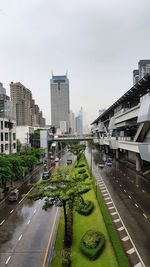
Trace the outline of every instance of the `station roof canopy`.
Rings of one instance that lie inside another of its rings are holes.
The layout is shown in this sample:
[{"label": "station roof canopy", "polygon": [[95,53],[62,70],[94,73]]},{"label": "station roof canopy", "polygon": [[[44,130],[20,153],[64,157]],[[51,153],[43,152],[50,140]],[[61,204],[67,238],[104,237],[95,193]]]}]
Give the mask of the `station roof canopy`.
[{"label": "station roof canopy", "polygon": [[117,107],[117,106],[125,101],[131,101],[133,98],[137,97],[141,98],[140,97],[144,95],[148,92],[150,91],[150,74],[147,74],[137,83],[115,102],[106,110],[96,119],[91,123],[91,125],[98,122],[100,119],[104,118]]}]

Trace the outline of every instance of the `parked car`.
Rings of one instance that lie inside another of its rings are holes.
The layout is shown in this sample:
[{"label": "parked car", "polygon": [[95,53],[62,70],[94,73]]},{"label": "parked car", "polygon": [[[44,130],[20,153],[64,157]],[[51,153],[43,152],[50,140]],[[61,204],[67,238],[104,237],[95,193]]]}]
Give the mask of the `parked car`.
[{"label": "parked car", "polygon": [[42,175],[42,179],[44,180],[48,179],[51,173],[50,170],[46,170],[48,171],[44,171]]},{"label": "parked car", "polygon": [[57,156],[55,159],[55,162],[59,162],[59,158]]},{"label": "parked car", "polygon": [[19,190],[17,189],[15,189],[11,191],[9,195],[9,198],[8,198],[10,202],[17,201],[19,196]]}]

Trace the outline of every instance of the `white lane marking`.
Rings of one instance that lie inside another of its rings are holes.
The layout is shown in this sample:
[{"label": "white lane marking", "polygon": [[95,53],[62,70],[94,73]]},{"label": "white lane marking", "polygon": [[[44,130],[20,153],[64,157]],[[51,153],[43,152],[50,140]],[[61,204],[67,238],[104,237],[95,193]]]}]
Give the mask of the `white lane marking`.
[{"label": "white lane marking", "polygon": [[20,241],[22,237],[22,233],[18,239]]},{"label": "white lane marking", "polygon": [[106,200],[112,199],[109,197],[105,197],[107,198],[103,198]]},{"label": "white lane marking", "polygon": [[107,208],[110,210],[116,208],[113,206],[111,207]]},{"label": "white lane marking", "polygon": [[129,238],[128,236],[124,236],[126,237],[122,238],[122,241],[126,241],[130,239]]},{"label": "white lane marking", "polygon": [[105,204],[112,204],[112,201],[108,202]]},{"label": "white lane marking", "polygon": [[124,230],[124,227],[123,226],[119,228],[116,230],[120,231]]},{"label": "white lane marking", "polygon": [[6,261],[5,264],[7,265],[11,257],[12,256],[9,256]]},{"label": "white lane marking", "polygon": [[39,204],[40,204],[42,200],[39,200]]},{"label": "white lane marking", "polygon": [[30,220],[26,223],[29,225],[30,224]]},{"label": "white lane marking", "polygon": [[[119,218],[120,218],[123,225],[128,235],[133,246],[134,247],[137,254],[142,264],[142,267],[146,267],[137,249],[127,229],[128,228],[126,228],[124,223],[120,216],[119,212],[118,214]],[[117,213],[118,211],[115,204],[114,203],[114,201],[112,200],[114,205],[116,210],[117,210],[116,215]],[[110,215],[115,215],[115,214],[110,213],[112,214]]]},{"label": "white lane marking", "polygon": [[142,262],[140,262],[135,265],[132,267],[140,267],[144,266],[140,263]]},{"label": "white lane marking", "polygon": [[135,202],[135,206],[138,208],[139,207]]},{"label": "white lane marking", "polygon": [[36,212],[36,208],[34,211],[34,215]]},{"label": "white lane marking", "polygon": [[149,219],[147,217],[143,212],[143,216],[147,219]]},{"label": "white lane marking", "polygon": [[126,190],[124,189],[125,194],[126,192]]},{"label": "white lane marking", "polygon": [[119,222],[120,220],[120,218],[113,220],[115,222]]},{"label": "white lane marking", "polygon": [[5,218],[0,224],[1,225],[5,222]]},{"label": "white lane marking", "polygon": [[129,254],[133,254],[135,251],[135,249],[133,248],[130,249],[126,252]]},{"label": "white lane marking", "polygon": [[121,187],[122,187],[121,183],[120,186]]},{"label": "white lane marking", "polygon": [[106,193],[104,194],[102,195],[105,196],[109,195],[110,194]]},{"label": "white lane marking", "polygon": [[19,205],[23,200],[24,198],[23,198],[19,201]]},{"label": "white lane marking", "polygon": [[108,191],[105,189],[100,191],[103,193]]},{"label": "white lane marking", "polygon": [[10,215],[14,210],[13,208],[10,212]]},{"label": "white lane marking", "polygon": [[143,193],[145,193],[145,190],[142,190]]},{"label": "white lane marking", "polygon": [[131,199],[131,198],[130,194],[128,197]]},{"label": "white lane marking", "polygon": [[118,212],[115,212],[111,213],[111,215],[116,215],[117,213]]}]

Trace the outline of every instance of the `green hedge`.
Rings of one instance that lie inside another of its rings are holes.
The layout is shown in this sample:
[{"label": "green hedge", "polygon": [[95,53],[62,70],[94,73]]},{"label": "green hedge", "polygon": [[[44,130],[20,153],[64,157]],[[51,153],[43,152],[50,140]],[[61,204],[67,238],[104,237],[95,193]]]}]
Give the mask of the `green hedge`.
[{"label": "green hedge", "polygon": [[[113,247],[114,249],[117,260],[120,267],[129,267],[128,259],[127,258],[123,249],[117,233],[112,222],[111,217],[106,206],[105,207],[105,203],[101,193],[100,190],[97,189],[96,196],[97,194],[97,198],[104,220],[109,236]],[[95,189],[95,182],[93,177],[93,186]]]},{"label": "green hedge", "polygon": [[[104,248],[105,244],[105,239],[104,235],[99,232],[96,233],[99,235],[99,242],[98,242],[96,247],[94,248],[90,248],[85,245],[85,241],[84,240],[89,231],[87,232],[86,232],[84,236],[82,238],[80,242],[80,247],[79,245],[80,250],[84,255],[93,260],[95,260],[97,257],[98,259],[98,257]],[[91,233],[91,230],[90,231]]]},{"label": "green hedge", "polygon": [[78,171],[79,174],[82,174],[86,172],[86,169],[84,168],[80,168]]},{"label": "green hedge", "polygon": [[86,200],[85,203],[85,205],[80,205],[80,204],[76,206],[76,211],[81,214],[87,216],[93,211],[94,207],[94,203],[91,201]]}]

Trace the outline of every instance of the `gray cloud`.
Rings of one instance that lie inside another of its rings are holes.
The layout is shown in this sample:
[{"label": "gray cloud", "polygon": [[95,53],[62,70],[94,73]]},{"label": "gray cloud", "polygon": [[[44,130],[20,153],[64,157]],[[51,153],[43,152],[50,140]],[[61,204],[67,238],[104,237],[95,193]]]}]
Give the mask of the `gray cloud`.
[{"label": "gray cloud", "polygon": [[89,121],[94,119],[97,114],[99,108],[107,107],[129,88],[132,84],[132,70],[137,67],[138,60],[144,58],[149,58],[149,52],[150,38],[149,31],[150,19],[149,15],[150,9],[150,5],[149,1],[131,0],[122,1],[118,0],[95,0],[91,1],[81,0],[63,0],[65,1],[57,0],[0,0],[0,68],[1,80],[8,89],[10,81],[19,81],[23,83],[31,90],[36,101],[44,112],[49,123],[50,121],[49,81],[52,69],[55,73],[65,73],[67,68],[70,81],[70,85],[71,105],[73,110],[78,111],[81,105],[85,109],[88,115]]}]

